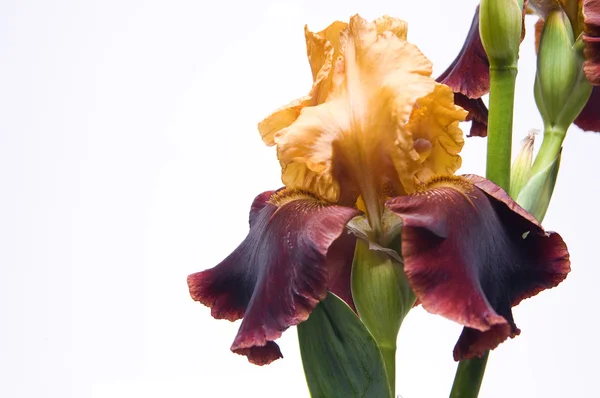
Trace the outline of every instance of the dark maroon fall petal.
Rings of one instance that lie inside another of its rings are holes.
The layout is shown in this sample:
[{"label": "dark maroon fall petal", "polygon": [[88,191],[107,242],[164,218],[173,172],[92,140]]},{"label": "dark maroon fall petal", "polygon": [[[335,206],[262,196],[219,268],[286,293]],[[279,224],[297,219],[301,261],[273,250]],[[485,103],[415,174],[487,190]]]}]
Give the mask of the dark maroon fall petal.
[{"label": "dark maroon fall petal", "polygon": [[[455,92],[455,103],[462,107],[469,112],[466,121],[472,121],[469,137],[477,136],[482,138],[487,136],[488,109],[480,98],[489,93],[490,85],[489,62],[479,34],[479,6],[477,6],[470,28],[464,43],[458,55],[448,68],[435,80],[447,85]],[[525,35],[525,28],[524,19],[527,7],[527,1],[525,1],[523,11],[523,25],[521,42]]]},{"label": "dark maroon fall petal", "polygon": [[188,276],[188,284],[192,298],[211,308],[211,313],[215,318],[233,320],[244,318],[231,348],[236,353],[247,356],[250,362],[260,365],[268,364],[282,356],[278,346],[274,341],[289,327],[306,320],[317,303],[325,297],[327,288],[331,285],[339,296],[349,296],[341,279],[350,272],[344,267],[351,267],[351,258],[347,264],[347,255],[339,251],[349,250],[352,254],[354,241],[337,242],[345,232],[345,225],[350,219],[359,214],[358,210],[339,206],[327,205],[309,194],[283,190],[272,196],[272,192],[261,194],[255,199],[250,211],[250,231],[245,240],[224,260],[216,267]]},{"label": "dark maroon fall petal", "polygon": [[600,0],[583,0],[582,5],[582,9],[584,21],[584,30],[582,38],[585,44],[584,55],[586,59],[584,63],[584,71],[588,80],[594,85],[600,85]]},{"label": "dark maroon fall petal", "polygon": [[[536,295],[542,291],[556,286],[565,279],[570,270],[570,257],[566,244],[558,233],[544,230],[539,222],[529,213],[520,206],[502,189],[490,181],[482,177],[474,175],[463,175],[469,181],[488,196],[504,225],[516,230],[531,231],[526,237],[517,241],[525,249],[527,267],[520,270],[515,270],[516,276],[511,282],[512,289],[511,300],[511,306],[515,306],[525,299]],[[544,283],[535,280],[541,277]]]},{"label": "dark maroon fall petal", "polygon": [[600,132],[600,86],[594,86],[591,94],[586,104],[578,116],[575,120],[574,123],[583,130],[586,131]]},{"label": "dark maroon fall petal", "polygon": [[489,62],[481,41],[479,31],[479,5],[475,12],[469,32],[458,56],[446,70],[436,80],[441,83],[448,85],[455,93],[455,103],[469,112],[466,121],[472,121],[469,136],[487,137],[487,123],[488,111],[481,98],[489,92]]},{"label": "dark maroon fall petal", "polygon": [[455,103],[465,109],[468,113],[466,120],[472,122],[468,137],[478,136],[479,137],[487,137],[488,110],[481,98],[474,99],[466,97],[464,94],[458,93],[454,93],[454,99]]},{"label": "dark maroon fall petal", "polygon": [[480,177],[470,175],[462,177],[442,177],[434,179],[413,195],[393,198],[386,205],[403,219],[402,248],[405,272],[413,290],[425,309],[466,326],[454,350],[455,361],[479,356],[508,338],[518,335],[520,331],[514,323],[511,308],[522,300],[554,286],[564,280],[570,269],[569,255],[565,244],[558,234],[545,232],[533,217],[519,206],[498,186]]},{"label": "dark maroon fall petal", "polygon": [[585,43],[584,54],[585,59],[583,67],[585,75],[589,82],[596,86],[600,84],[600,37],[594,37],[583,34],[583,42]]},{"label": "dark maroon fall petal", "polygon": [[[210,314],[217,319],[226,319],[230,321],[234,321],[242,318],[253,291],[247,286],[243,285],[238,289],[233,289],[232,285],[239,283],[240,276],[244,275],[245,269],[244,258],[246,253],[242,246],[248,246],[247,239],[221,263],[231,264],[232,272],[218,272],[223,269],[218,267],[197,273],[188,276],[187,280],[191,297],[212,309]],[[268,201],[275,191],[267,191],[257,196],[252,203],[249,218],[250,229],[263,226],[258,224],[261,220],[262,211],[266,206],[268,210],[274,210]]]},{"label": "dark maroon fall petal", "polygon": [[479,98],[489,92],[489,62],[481,41],[479,31],[479,5],[476,9],[471,26],[464,43],[457,57],[452,63],[436,80],[441,83],[448,85],[456,93],[460,93],[469,98]]},{"label": "dark maroon fall petal", "polygon": [[339,297],[345,302],[356,312],[356,308],[354,304],[351,292],[351,273],[354,256],[356,242],[356,238],[353,234],[343,233],[330,247],[327,256],[328,284],[328,289]]}]

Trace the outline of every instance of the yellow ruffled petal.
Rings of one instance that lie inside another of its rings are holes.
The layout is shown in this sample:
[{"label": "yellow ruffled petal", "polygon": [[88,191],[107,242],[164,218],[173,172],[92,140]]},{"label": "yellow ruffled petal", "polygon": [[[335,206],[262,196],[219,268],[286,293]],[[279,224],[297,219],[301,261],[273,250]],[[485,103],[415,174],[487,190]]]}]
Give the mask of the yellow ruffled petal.
[{"label": "yellow ruffled petal", "polygon": [[404,21],[394,18],[393,18],[386,15],[373,21],[373,23],[375,26],[378,34],[383,34],[387,31],[393,33],[397,37],[402,40],[406,41],[407,39],[408,24]]},{"label": "yellow ruffled petal", "polygon": [[[424,182],[437,175],[452,175],[461,165],[461,159],[459,154],[464,144],[463,132],[459,127],[459,122],[465,119],[467,112],[454,104],[454,93],[448,86],[441,84],[436,84],[434,91],[426,96],[417,100],[412,112],[407,128],[412,134],[415,146],[420,155],[421,167],[416,176],[419,182]],[[420,152],[418,146],[426,148]]]},{"label": "yellow ruffled petal", "polygon": [[430,77],[432,69],[430,61],[413,45],[406,41],[407,28],[405,22],[386,16],[370,23],[355,15],[348,25],[339,22],[316,34],[306,32],[308,53],[315,83],[309,95],[276,112],[258,125],[266,144],[277,145],[278,157],[282,167],[282,179],[287,187],[309,190],[330,201],[353,205],[360,194],[370,214],[381,210],[373,208],[373,203],[382,202],[383,195],[412,193],[423,177],[430,174],[452,174],[460,164],[458,153],[462,146],[462,133],[458,127],[458,121],[464,120],[466,113],[454,105],[452,92],[448,87],[438,84]]},{"label": "yellow ruffled petal", "polygon": [[317,33],[312,32],[305,26],[305,34],[307,49],[307,54],[313,77],[313,82],[323,82],[318,90],[314,90],[314,84],[312,92],[315,105],[324,102],[328,94],[331,82],[333,62],[339,56],[340,48],[340,38],[341,32],[347,29],[348,24],[338,21],[336,21],[322,31]]},{"label": "yellow ruffled petal", "polygon": [[342,130],[347,130],[349,121],[348,110],[343,101],[337,100],[324,103],[320,105],[303,109],[297,120],[290,126],[277,132],[274,137],[277,147],[277,152],[282,168],[282,180],[286,187],[304,189],[309,190],[330,201],[337,201],[339,197],[339,182],[333,178],[332,163],[332,149],[335,141]]},{"label": "yellow ruffled petal", "polygon": [[316,33],[312,32],[305,26],[305,35],[307,46],[307,53],[313,76],[313,85],[309,94],[293,101],[278,110],[259,123],[258,128],[264,142],[269,146],[274,146],[274,133],[288,126],[296,120],[304,107],[313,106],[324,102],[330,91],[332,70],[334,61],[339,54],[340,45],[339,40],[341,32],[348,27],[347,23],[336,21],[321,32]]}]

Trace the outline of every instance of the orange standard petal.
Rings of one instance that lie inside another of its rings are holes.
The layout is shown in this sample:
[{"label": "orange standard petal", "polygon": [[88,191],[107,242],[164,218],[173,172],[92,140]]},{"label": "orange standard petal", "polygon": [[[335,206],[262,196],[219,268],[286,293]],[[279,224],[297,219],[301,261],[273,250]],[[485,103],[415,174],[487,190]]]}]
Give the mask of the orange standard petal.
[{"label": "orange standard petal", "polygon": [[353,205],[359,196],[364,200],[368,214],[378,217],[381,213],[385,196],[399,195],[414,192],[418,184],[434,175],[454,173],[461,164],[459,153],[463,145],[463,135],[457,124],[466,118],[466,112],[454,104],[452,89],[431,79],[432,64],[413,44],[406,42],[407,24],[403,21],[385,16],[370,23],[355,14],[348,23],[336,22],[321,32],[313,33],[306,29],[307,50],[313,76],[313,86],[309,94],[276,111],[259,124],[259,130],[266,145],[275,145],[282,170],[282,180],[288,188],[306,189],[330,201],[346,205]]}]

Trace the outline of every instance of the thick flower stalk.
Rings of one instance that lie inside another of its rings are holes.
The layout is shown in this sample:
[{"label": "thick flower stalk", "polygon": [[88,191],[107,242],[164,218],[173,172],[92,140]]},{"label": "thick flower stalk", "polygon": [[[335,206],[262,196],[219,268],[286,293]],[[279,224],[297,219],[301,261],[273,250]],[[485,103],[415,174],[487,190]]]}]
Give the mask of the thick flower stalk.
[{"label": "thick flower stalk", "polygon": [[[559,234],[547,232],[500,187],[482,177],[453,175],[460,165],[463,136],[458,124],[466,118],[466,112],[454,103],[453,90],[431,78],[432,63],[407,39],[407,23],[387,16],[370,23],[355,15],[348,23],[336,22],[317,34],[305,29],[313,85],[309,93],[276,111],[258,125],[264,143],[276,147],[285,188],[257,195],[250,212],[250,230],[246,239],[218,266],[188,276],[191,297],[210,307],[213,317],[234,320],[243,318],[231,349],[257,364],[264,365],[282,356],[275,340],[291,325],[318,325],[301,335],[313,337],[315,330],[343,329],[343,325],[318,326],[320,322],[331,322],[323,314],[337,305],[320,305],[330,290],[358,312],[363,324],[377,344],[384,361],[390,393],[394,394],[394,357],[396,334],[406,314],[416,300],[427,310],[465,326],[453,352],[456,360],[477,357],[519,333],[510,309],[519,302],[561,282],[569,271],[569,254]],[[309,379],[313,381],[320,374],[312,372]],[[314,309],[318,317],[308,319]],[[312,339],[300,338],[308,345]]]},{"label": "thick flower stalk", "polygon": [[512,126],[516,77],[519,46],[521,39],[523,20],[523,0],[482,0],[480,7],[480,32],[481,40],[489,61],[490,85],[490,110],[488,122],[489,131],[488,136],[486,172],[487,177],[505,189],[509,190],[510,182],[510,159],[512,144]]}]

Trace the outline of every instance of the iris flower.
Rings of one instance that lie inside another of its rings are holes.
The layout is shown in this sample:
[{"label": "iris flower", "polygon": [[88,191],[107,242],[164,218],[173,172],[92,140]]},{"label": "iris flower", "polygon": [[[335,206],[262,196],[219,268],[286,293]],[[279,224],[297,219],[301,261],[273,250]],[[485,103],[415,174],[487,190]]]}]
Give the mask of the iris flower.
[{"label": "iris flower", "polygon": [[[470,136],[478,136],[485,137],[487,133],[487,109],[481,98],[485,94],[489,93],[489,63],[479,35],[479,7],[477,7],[469,32],[462,48],[453,63],[438,77],[438,81],[451,87],[455,93],[455,102],[470,112],[466,120],[472,120]],[[573,26],[575,37],[581,36],[585,45],[584,50],[585,61],[584,70],[587,79],[594,86],[590,97],[574,123],[583,130],[600,132],[600,65],[600,0],[530,0],[525,2],[524,13],[528,3],[531,9],[542,14],[551,7],[562,7],[569,17]],[[536,42],[538,42],[544,20],[540,19],[536,25]],[[523,29],[522,38],[526,35]]]},{"label": "iris flower", "polygon": [[433,80],[431,62],[412,44],[406,42],[407,23],[387,16],[369,23],[356,14],[348,23],[336,22],[318,34],[304,29],[314,85],[308,94],[277,110],[258,125],[264,143],[276,147],[285,188],[259,194],[251,205],[247,238],[217,266],[188,276],[188,284],[192,298],[211,308],[213,318],[242,321],[230,350],[246,356],[250,362],[263,366],[283,356],[275,340],[289,327],[304,322],[329,289],[351,305],[350,274],[356,238],[345,226],[353,218],[365,214],[372,230],[368,238],[377,244],[384,232],[383,214],[396,214],[402,221],[402,243],[394,249],[402,256],[404,269],[414,294],[426,310],[465,325],[454,351],[455,360],[477,356],[519,333],[512,316],[511,307],[545,289],[554,287],[566,277],[570,267],[568,250],[558,233],[545,232],[537,221],[493,183],[475,175],[454,176],[460,166],[463,135],[459,125],[467,113],[455,104],[452,89]]}]

